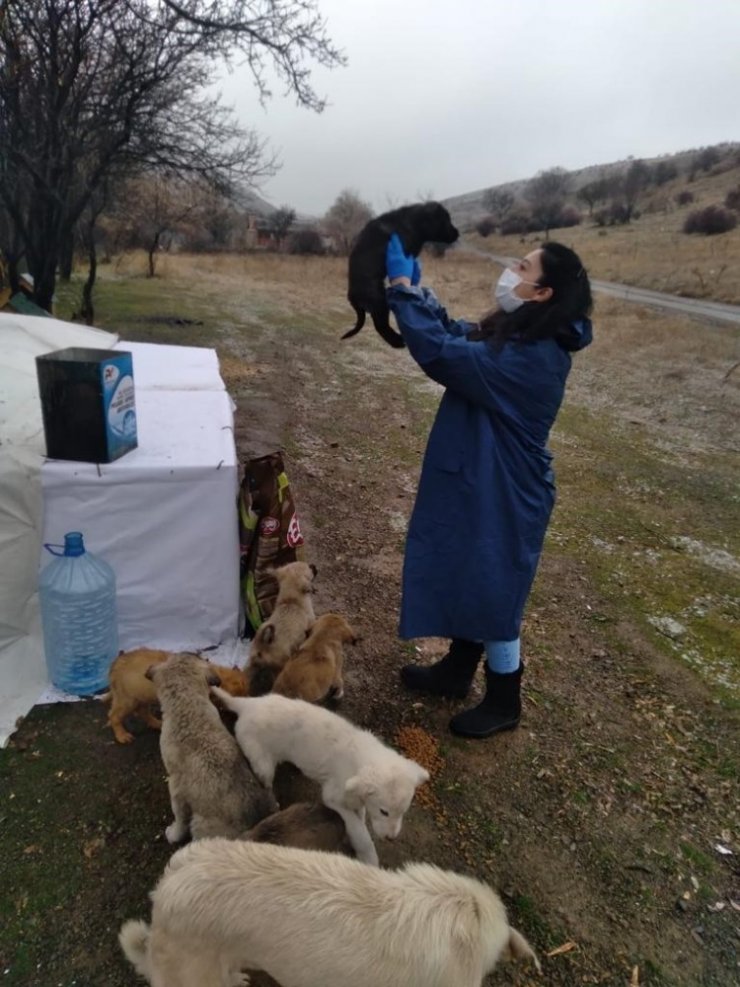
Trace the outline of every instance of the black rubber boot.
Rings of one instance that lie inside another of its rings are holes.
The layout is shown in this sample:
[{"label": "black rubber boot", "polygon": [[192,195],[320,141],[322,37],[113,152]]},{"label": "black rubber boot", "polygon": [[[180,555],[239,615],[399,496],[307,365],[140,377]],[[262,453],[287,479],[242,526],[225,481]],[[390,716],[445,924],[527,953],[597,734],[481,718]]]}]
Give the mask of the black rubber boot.
[{"label": "black rubber boot", "polygon": [[441,660],[430,666],[410,664],[403,667],[400,674],[403,684],[409,689],[447,698],[464,698],[468,693],[477,668],[483,655],[484,644],[453,638],[448,652]]},{"label": "black rubber boot", "polygon": [[452,718],[449,725],[452,733],[464,737],[482,739],[497,733],[515,728],[519,723],[521,712],[520,687],[523,665],[516,671],[505,674],[495,673],[486,664],[486,695],[478,706],[462,712]]}]

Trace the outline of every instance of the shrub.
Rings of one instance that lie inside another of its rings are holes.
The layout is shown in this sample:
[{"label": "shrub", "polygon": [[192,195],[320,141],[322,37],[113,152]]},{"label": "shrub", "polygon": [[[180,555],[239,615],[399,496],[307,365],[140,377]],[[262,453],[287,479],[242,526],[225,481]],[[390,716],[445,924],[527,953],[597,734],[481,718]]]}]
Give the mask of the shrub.
[{"label": "shrub", "polygon": [[491,217],[484,217],[475,226],[476,231],[483,237],[487,237],[494,232],[496,224]]},{"label": "shrub", "polygon": [[324,244],[321,236],[317,230],[309,228],[297,231],[291,235],[288,244],[288,251],[291,254],[308,255],[323,255],[325,252]]},{"label": "shrub", "polygon": [[566,228],[579,225],[582,221],[582,215],[574,206],[565,206],[561,211],[556,223],[554,225],[560,228]]},{"label": "shrub", "polygon": [[740,213],[740,184],[736,188],[729,191],[725,199],[725,207]]},{"label": "shrub", "polygon": [[694,196],[692,192],[688,190],[684,190],[676,194],[675,200],[679,206],[683,206],[692,203],[694,200]]},{"label": "shrub", "polygon": [[[620,202],[613,201],[608,206],[594,214],[594,219],[599,227],[627,224],[630,220],[630,211],[626,205]],[[635,212],[633,214],[636,219],[639,214]]]},{"label": "shrub", "polygon": [[500,232],[504,235],[515,234],[520,234],[529,232],[536,228],[531,213],[523,209],[518,209],[510,213],[503,221],[500,228]]},{"label": "shrub", "polygon": [[678,176],[678,170],[676,164],[671,161],[661,161],[656,164],[652,172],[652,178],[655,185],[660,186],[674,179]]},{"label": "shrub", "polygon": [[693,160],[692,167],[693,172],[700,170],[707,172],[722,160],[720,153],[715,147],[707,147],[700,151]]},{"label": "shrub", "polygon": [[712,205],[699,210],[693,211],[687,216],[682,230],[689,234],[698,233],[706,235],[713,235],[729,231],[737,225],[737,218],[733,212],[716,205]]}]

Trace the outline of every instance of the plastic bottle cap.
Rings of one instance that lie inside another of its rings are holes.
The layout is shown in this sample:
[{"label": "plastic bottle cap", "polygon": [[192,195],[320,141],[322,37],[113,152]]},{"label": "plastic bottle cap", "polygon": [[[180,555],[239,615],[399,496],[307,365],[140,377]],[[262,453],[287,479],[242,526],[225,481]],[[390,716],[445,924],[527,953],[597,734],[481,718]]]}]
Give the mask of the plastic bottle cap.
[{"label": "plastic bottle cap", "polygon": [[81,532],[70,532],[65,534],[64,557],[75,557],[85,554],[85,549],[83,541],[83,536]]}]

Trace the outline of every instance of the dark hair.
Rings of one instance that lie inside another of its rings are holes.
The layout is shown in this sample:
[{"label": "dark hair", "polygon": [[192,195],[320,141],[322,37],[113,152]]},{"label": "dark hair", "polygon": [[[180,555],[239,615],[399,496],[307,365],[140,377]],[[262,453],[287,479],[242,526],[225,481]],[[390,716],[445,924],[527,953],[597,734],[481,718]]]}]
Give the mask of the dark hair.
[{"label": "dark hair", "polygon": [[577,254],[571,249],[559,243],[547,241],[541,245],[541,264],[543,272],[537,283],[540,287],[551,287],[553,296],[545,302],[526,302],[513,312],[507,313],[498,309],[483,318],[477,329],[469,334],[470,339],[490,339],[499,346],[510,340],[526,342],[552,338],[567,344],[572,334],[571,324],[591,314],[592,298],[588,275]]}]

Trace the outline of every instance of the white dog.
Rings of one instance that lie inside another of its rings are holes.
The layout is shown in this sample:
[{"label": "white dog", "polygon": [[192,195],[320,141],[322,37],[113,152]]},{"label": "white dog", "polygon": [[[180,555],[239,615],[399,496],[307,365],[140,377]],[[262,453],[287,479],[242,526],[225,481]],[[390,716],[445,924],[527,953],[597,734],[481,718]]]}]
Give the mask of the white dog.
[{"label": "white dog", "polygon": [[220,689],[213,688],[224,705],[238,715],[235,736],[256,775],[268,788],[272,786],[275,770],[279,763],[289,761],[322,787],[322,802],[343,818],[351,845],[360,861],[378,866],[378,856],[365,821],[366,813],[377,837],[395,839],[400,833],[404,815],[409,807],[417,787],[428,780],[429,774],[424,768],[388,747],[368,731],[361,730],[339,715],[303,701],[274,694],[256,698],[236,699]]},{"label": "white dog", "polygon": [[211,838],[191,845],[174,854],[153,894],[152,926],[138,920],[125,923],[118,937],[125,955],[153,987],[232,987],[242,969],[265,971],[283,987],[477,987],[501,958],[528,958],[539,968],[539,963],[528,941],[508,924],[505,907],[492,889],[479,881],[425,864],[410,864],[395,872],[371,867],[337,854]]}]

